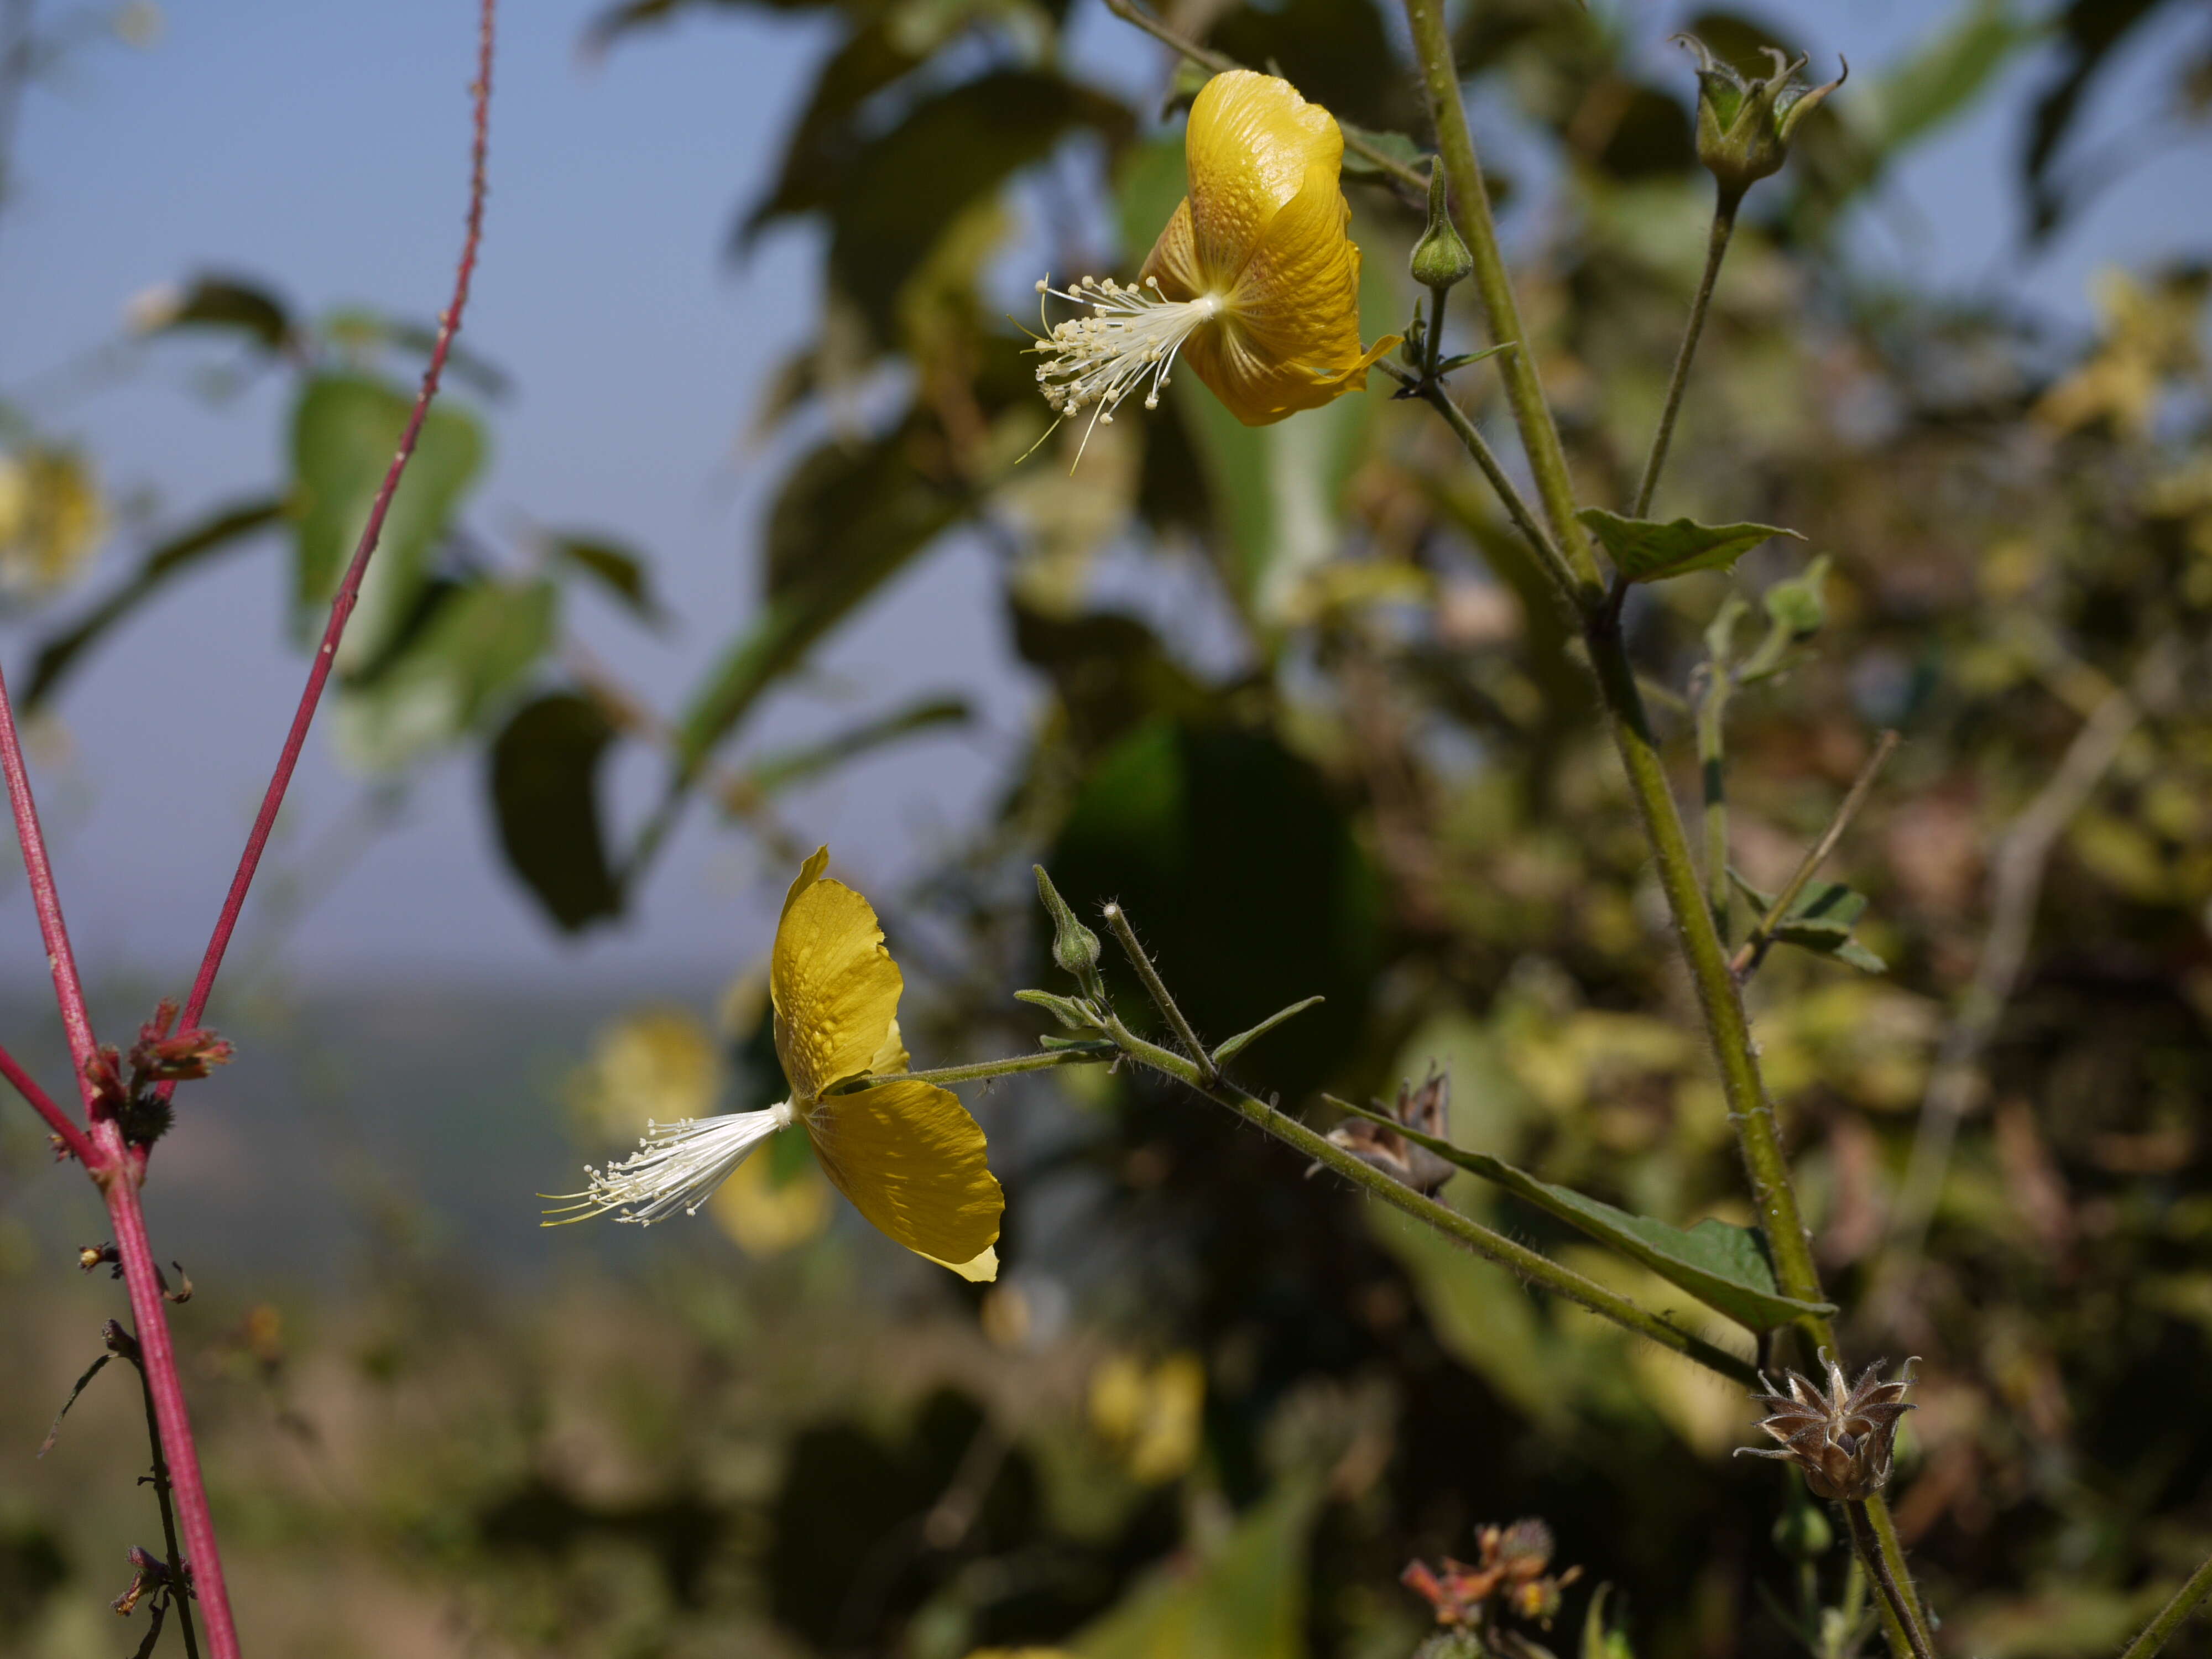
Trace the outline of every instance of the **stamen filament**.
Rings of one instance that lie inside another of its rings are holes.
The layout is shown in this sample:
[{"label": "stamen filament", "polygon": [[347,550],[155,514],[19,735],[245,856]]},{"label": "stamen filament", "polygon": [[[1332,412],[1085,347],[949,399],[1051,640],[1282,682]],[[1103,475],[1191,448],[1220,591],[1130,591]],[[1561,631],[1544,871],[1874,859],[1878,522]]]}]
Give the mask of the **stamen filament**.
[{"label": "stamen filament", "polygon": [[1062,419],[1089,407],[1094,410],[1084,442],[1099,423],[1110,424],[1117,404],[1140,386],[1146,387],[1145,407],[1156,409],[1181,348],[1196,331],[1224,313],[1225,301],[1209,294],[1188,301],[1170,301],[1161,294],[1157,277],[1147,276],[1140,284],[1124,285],[1111,278],[1085,277],[1066,289],[1054,289],[1046,279],[1036,283],[1042,314],[1046,295],[1090,307],[1091,314],[1053,324],[1030,349],[1048,360],[1036,373],[1047,402]]},{"label": "stamen filament", "polygon": [[691,1215],[757,1146],[796,1120],[792,1105],[787,1101],[762,1111],[727,1114],[665,1125],[650,1123],[636,1153],[603,1170],[587,1167],[588,1188],[581,1194],[544,1195],[568,1202],[544,1213],[559,1218],[540,1224],[546,1226],[565,1224],[619,1211],[617,1220],[647,1225],[681,1211]]}]

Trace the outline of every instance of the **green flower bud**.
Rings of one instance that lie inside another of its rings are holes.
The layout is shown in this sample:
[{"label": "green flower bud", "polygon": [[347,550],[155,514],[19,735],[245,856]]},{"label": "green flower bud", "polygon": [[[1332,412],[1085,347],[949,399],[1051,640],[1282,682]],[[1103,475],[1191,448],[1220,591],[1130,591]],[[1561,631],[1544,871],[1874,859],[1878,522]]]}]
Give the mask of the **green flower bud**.
[{"label": "green flower bud", "polygon": [[1674,37],[1697,55],[1699,82],[1696,143],[1700,161],[1718,179],[1723,200],[1734,204],[1753,183],[1780,170],[1798,125],[1848,76],[1848,63],[1836,81],[1808,89],[1795,78],[1808,61],[1802,54],[1792,62],[1776,48],[1764,48],[1774,68],[1771,76],[1746,79],[1692,35]]},{"label": "green flower bud", "polygon": [[1415,281],[1433,290],[1447,289],[1467,278],[1474,270],[1471,254],[1449,218],[1441,162],[1432,162],[1430,173],[1427,227],[1411,255],[1411,270]]},{"label": "green flower bud", "polygon": [[1040,899],[1053,923],[1054,936],[1051,951],[1057,965],[1075,977],[1085,993],[1096,999],[1103,996],[1103,987],[1098,967],[1103,951],[1097,935],[1079,922],[1041,865],[1033,866]]}]

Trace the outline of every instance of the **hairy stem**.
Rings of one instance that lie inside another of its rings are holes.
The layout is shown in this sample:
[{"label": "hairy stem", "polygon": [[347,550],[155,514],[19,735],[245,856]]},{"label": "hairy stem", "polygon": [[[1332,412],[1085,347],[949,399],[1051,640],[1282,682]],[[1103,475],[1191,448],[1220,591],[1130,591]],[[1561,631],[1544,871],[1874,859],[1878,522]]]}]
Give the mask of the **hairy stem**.
[{"label": "hairy stem", "polygon": [[[1548,518],[1576,577],[1586,617],[1585,635],[1611,725],[1692,977],[1781,1290],[1801,1301],[1826,1301],[1760,1074],[1739,988],[1709,910],[1619,628],[1625,583],[1604,587],[1586,532],[1576,515],[1572,480],[1559,433],[1528,352],[1490,212],[1440,0],[1405,0],[1406,12],[1461,231],[1474,260],[1476,285],[1494,339],[1522,347],[1503,355],[1509,400]],[[1869,1520],[1908,1610],[1917,1613],[1901,1549],[1886,1506],[1878,1495],[1869,1504]],[[1808,1315],[1799,1325],[1813,1345],[1839,1352],[1827,1320]]]},{"label": "hairy stem", "polygon": [[179,1610],[186,1659],[198,1659],[198,1649],[189,1590],[188,1560],[180,1551],[172,1495],[172,1481],[163,1447],[154,1394],[143,1363],[133,1362],[141,1382],[152,1462],[153,1484],[162,1522],[167,1559],[178,1585],[173,1598]]},{"label": "hairy stem", "polygon": [[1844,1504],[1855,1548],[1869,1575],[1878,1586],[1893,1617],[1908,1638],[1915,1659],[1934,1659],[1931,1647],[1921,1626],[1916,1609],[1907,1601],[1873,1529],[1865,1503],[1853,1501]]},{"label": "hairy stem", "polygon": [[1597,1283],[1525,1247],[1389,1176],[1279,1109],[1217,1075],[1210,1079],[1185,1056],[1134,1036],[1117,1018],[1109,1017],[1107,1028],[1121,1050],[1134,1060],[1178,1081],[1359,1186],[1371,1194],[1534,1284],[1745,1387],[1757,1380],[1753,1366]]},{"label": "hairy stem", "polygon": [[1220,1075],[1206,1045],[1200,1041],[1164,983],[1120,905],[1109,902],[1102,912],[1146,990],[1195,1065],[1197,1074],[1208,1085],[1220,1082]]},{"label": "hairy stem", "polygon": [[1894,730],[1886,730],[1821,836],[1808,850],[1790,878],[1730,962],[1731,970],[1741,981],[1758,968],[1773,943],[1775,932],[1822,863],[1826,861],[1863,805],[1879,774],[1899,743],[1899,733]]},{"label": "hairy stem", "polygon": [[1575,514],[1574,489],[1566,457],[1531,353],[1528,349],[1511,281],[1498,243],[1486,190],[1462,99],[1442,0],[1406,0],[1405,7],[1449,191],[1455,223],[1474,260],[1474,279],[1493,341],[1516,348],[1501,354],[1501,376],[1554,539],[1564,555],[1583,609],[1599,604],[1604,586],[1587,532]]},{"label": "hairy stem", "polygon": [[1705,264],[1673,367],[1660,417],[1629,516],[1641,520],[1647,514],[1668,453],[1692,362],[1698,345],[1718,276],[1730,241],[1741,192],[1732,195],[1723,187],[1717,201],[1711,228]]},{"label": "hairy stem", "polygon": [[495,0],[481,0],[477,75],[472,83],[473,126],[466,226],[451,299],[441,317],[419,392],[389,469],[374,500],[331,605],[331,614],[274,770],[185,1004],[181,1029],[191,1029],[204,1012],[292,778],[392,501],[413,453],[466,306],[481,238],[484,204],[489,97],[494,52]]},{"label": "hairy stem", "polygon": [[2212,1559],[2208,1559],[2190,1577],[2140,1634],[2126,1647],[2119,1659],[2152,1659],[2191,1614],[2212,1595]]}]

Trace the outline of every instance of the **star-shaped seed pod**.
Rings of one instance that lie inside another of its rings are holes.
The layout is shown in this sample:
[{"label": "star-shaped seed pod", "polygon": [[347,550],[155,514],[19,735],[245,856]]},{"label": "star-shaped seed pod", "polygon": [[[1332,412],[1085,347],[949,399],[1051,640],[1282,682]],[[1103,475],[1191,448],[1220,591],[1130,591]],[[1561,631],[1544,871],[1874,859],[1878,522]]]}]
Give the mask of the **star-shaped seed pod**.
[{"label": "star-shaped seed pod", "polygon": [[1786,1372],[1787,1393],[1778,1392],[1762,1373],[1761,1381],[1771,1392],[1753,1397],[1771,1412],[1759,1425],[1780,1444],[1773,1449],[1741,1448],[1738,1454],[1791,1461],[1803,1470],[1809,1490],[1822,1499],[1861,1503],[1886,1485],[1890,1476],[1894,1438],[1904,1413],[1915,1408],[1902,1398],[1914,1381],[1910,1370],[1918,1359],[1910,1358],[1898,1378],[1880,1381],[1884,1362],[1875,1362],[1850,1385],[1840,1365],[1823,1349],[1828,1386],[1826,1392],[1796,1370]]}]

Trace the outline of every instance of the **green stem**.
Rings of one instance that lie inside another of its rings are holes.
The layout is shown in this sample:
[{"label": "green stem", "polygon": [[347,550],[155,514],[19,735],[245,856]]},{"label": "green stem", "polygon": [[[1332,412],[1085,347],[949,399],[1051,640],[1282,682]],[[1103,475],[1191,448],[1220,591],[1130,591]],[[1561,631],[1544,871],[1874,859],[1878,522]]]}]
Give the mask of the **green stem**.
[{"label": "green stem", "polygon": [[1497,239],[1486,186],[1466,115],[1441,0],[1404,0],[1459,231],[1474,261],[1474,279],[1493,341],[1517,348],[1502,354],[1501,375],[1552,532],[1572,574],[1573,588],[1585,610],[1599,604],[1605,588],[1586,529],[1576,516],[1573,484],[1568,464],[1522,324],[1511,283]]},{"label": "green stem", "polygon": [[1199,1077],[1208,1085],[1219,1082],[1219,1073],[1206,1046],[1201,1042],[1164,983],[1120,905],[1110,902],[1103,906],[1103,914],[1146,990],[1195,1065]]},{"label": "green stem", "polygon": [[2124,1650],[2119,1659],[2151,1659],[2193,1611],[2212,1594],[2212,1559],[2207,1559]]},{"label": "green stem", "polygon": [[1873,1531],[1865,1502],[1852,1501],[1843,1504],[1856,1551],[1869,1575],[1878,1586],[1891,1614],[1907,1637],[1914,1659],[1935,1659],[1927,1636],[1921,1627],[1917,1611],[1908,1602]]},{"label": "green stem", "polygon": [[1425,357],[1422,377],[1423,384],[1434,384],[1438,377],[1443,323],[1449,289],[1444,286],[1430,289],[1431,304],[1425,339]]},{"label": "green stem", "polygon": [[1720,939],[1725,943],[1729,932],[1732,895],[1729,872],[1729,853],[1724,769],[1724,718],[1726,706],[1735,684],[1726,664],[1717,661],[1711,664],[1705,690],[1697,703],[1696,735],[1703,793],[1707,901]]},{"label": "green stem", "polygon": [[1706,319],[1710,304],[1731,237],[1741,192],[1732,196],[1723,188],[1717,201],[1710,231],[1705,264],[1673,368],[1661,415],[1629,516],[1641,520],[1648,513],[1668,449],[1692,365]]},{"label": "green stem", "polygon": [[1118,1052],[1114,1044],[1102,1041],[1097,1043],[988,1061],[893,1074],[871,1075],[851,1079],[830,1092],[841,1094],[855,1092],[894,1083],[916,1080],[939,1085],[987,1079],[1070,1066],[1109,1062]]},{"label": "green stem", "polygon": [[1188,1086],[1400,1210],[1520,1276],[1741,1385],[1749,1386],[1757,1375],[1750,1364],[1680,1328],[1604,1286],[1525,1247],[1387,1176],[1291,1117],[1223,1079],[1210,1079],[1188,1058],[1135,1036],[1111,1015],[1105,1024],[1121,1050],[1134,1060]]},{"label": "green stem", "polygon": [[1731,971],[1741,981],[1756,969],[1772,944],[1774,933],[1817,870],[1829,856],[1864,802],[1880,771],[1901,740],[1896,730],[1887,730],[1820,838],[1808,850],[1790,878],[1731,961]]}]

